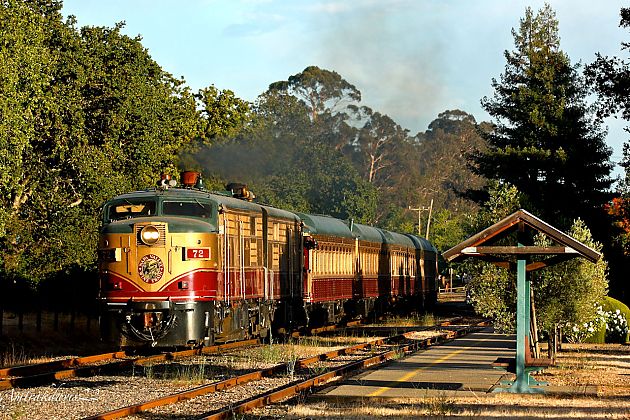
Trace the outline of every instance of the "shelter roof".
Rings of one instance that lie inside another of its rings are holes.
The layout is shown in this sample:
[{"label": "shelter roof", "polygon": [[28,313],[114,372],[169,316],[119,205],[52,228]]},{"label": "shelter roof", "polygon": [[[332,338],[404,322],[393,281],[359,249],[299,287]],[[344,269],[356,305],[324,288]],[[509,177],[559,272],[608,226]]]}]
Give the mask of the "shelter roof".
[{"label": "shelter roof", "polygon": [[[443,257],[448,261],[473,256],[496,255],[562,255],[568,257],[581,256],[594,263],[601,258],[601,254],[593,249],[569,236],[525,210],[521,209],[443,253]],[[555,246],[546,247],[530,246],[491,246],[498,240],[516,230],[523,231],[528,228],[544,234],[555,242]]]}]

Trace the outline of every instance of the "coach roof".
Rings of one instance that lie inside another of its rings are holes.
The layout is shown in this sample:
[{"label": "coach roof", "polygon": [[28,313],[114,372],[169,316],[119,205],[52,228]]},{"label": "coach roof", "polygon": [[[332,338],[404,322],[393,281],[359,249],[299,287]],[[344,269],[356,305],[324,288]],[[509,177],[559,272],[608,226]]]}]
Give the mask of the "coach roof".
[{"label": "coach roof", "polygon": [[343,221],[329,216],[308,214],[302,213],[297,213],[304,224],[304,230],[310,234],[336,236],[354,239],[356,236]]}]

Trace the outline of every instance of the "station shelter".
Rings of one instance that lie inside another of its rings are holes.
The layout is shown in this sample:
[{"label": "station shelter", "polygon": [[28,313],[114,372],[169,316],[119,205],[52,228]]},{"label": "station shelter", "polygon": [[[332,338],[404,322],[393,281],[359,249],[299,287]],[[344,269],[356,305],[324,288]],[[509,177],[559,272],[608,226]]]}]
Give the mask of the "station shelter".
[{"label": "station shelter", "polygon": [[[501,366],[516,374],[516,379],[498,390],[515,393],[535,393],[544,392],[544,388],[537,387],[544,384],[531,378],[530,373],[540,370],[551,365],[553,361],[536,357],[531,350],[532,339],[530,335],[531,313],[531,278],[527,274],[577,257],[582,257],[594,263],[601,258],[601,254],[550,225],[525,210],[521,209],[443,253],[445,260],[451,262],[473,257],[486,261],[517,273],[516,352],[515,358],[510,360],[498,359],[495,366]],[[534,236],[538,233],[544,234],[553,244],[549,246],[534,246]]]}]

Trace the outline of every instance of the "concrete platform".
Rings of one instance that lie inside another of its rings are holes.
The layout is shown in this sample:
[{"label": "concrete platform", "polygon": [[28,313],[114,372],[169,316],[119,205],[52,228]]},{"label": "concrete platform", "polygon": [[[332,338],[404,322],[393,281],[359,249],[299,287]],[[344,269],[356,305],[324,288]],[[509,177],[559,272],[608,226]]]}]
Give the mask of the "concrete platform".
[{"label": "concrete platform", "polygon": [[421,398],[435,395],[470,396],[490,393],[500,381],[512,379],[514,375],[495,369],[490,365],[499,357],[514,357],[515,339],[513,335],[493,334],[490,328],[429,349],[390,363],[385,367],[353,377],[335,386],[318,393],[317,397],[334,397],[338,399],[353,398]]},{"label": "concrete platform", "polygon": [[[501,386],[500,382],[513,380],[515,375],[493,368],[492,363],[499,357],[515,357],[515,335],[493,334],[491,327],[476,333],[472,333],[442,345],[436,346],[401,359],[389,363],[384,367],[364,373],[341,382],[337,385],[327,388],[312,396],[316,399],[320,399],[341,401],[346,400],[423,398],[432,396],[467,397],[471,396],[478,397],[497,395],[492,392]],[[597,396],[599,390],[594,386],[577,385],[573,386],[544,386],[544,391],[546,395]]]}]

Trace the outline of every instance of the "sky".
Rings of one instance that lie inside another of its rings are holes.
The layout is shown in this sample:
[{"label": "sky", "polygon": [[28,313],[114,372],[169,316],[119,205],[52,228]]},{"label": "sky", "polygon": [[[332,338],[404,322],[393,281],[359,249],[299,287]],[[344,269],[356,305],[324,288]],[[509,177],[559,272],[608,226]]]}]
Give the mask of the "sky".
[{"label": "sky", "polygon": [[[527,7],[536,11],[543,7],[544,1],[531,0],[184,0],[64,0],[63,14],[76,16],[79,26],[111,26],[123,20],[126,25],[123,32],[131,36],[140,35],[151,56],[165,70],[177,77],[183,77],[193,91],[213,84],[220,89],[230,89],[239,97],[252,101],[273,82],[284,80],[312,65],[336,72],[362,92],[362,104],[388,115],[413,135],[426,129],[439,113],[451,109],[460,109],[471,114],[479,121],[491,121],[480,105],[481,98],[493,95],[491,80],[500,78],[505,66],[504,51],[515,48],[511,30],[518,27]],[[630,32],[619,27],[621,7],[629,7],[626,0],[550,0],[559,21],[560,44],[573,63],[589,64],[598,52],[606,56],[629,57],[619,49],[622,41],[630,42]],[[613,149],[613,162],[621,159],[623,142],[630,136],[622,130],[626,122],[609,118],[607,142]]]}]

